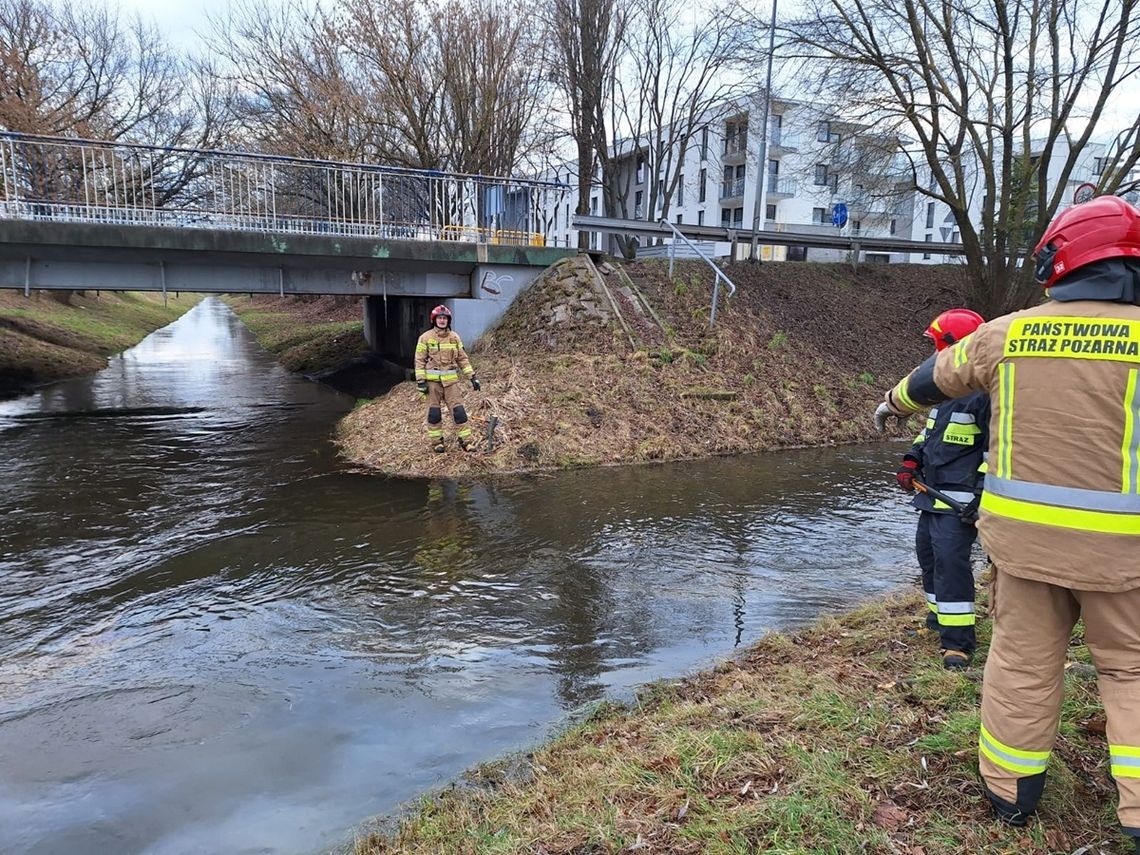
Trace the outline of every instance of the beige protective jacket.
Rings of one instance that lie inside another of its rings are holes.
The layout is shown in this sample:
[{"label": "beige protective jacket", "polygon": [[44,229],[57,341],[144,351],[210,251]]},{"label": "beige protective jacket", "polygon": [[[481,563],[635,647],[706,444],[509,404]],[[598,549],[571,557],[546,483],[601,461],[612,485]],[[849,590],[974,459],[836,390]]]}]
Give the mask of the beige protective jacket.
[{"label": "beige protective jacket", "polygon": [[419,336],[415,352],[415,379],[440,382],[446,387],[459,381],[461,372],[465,378],[473,377],[474,370],[466,353],[459,335],[450,329],[441,330],[435,327]]},{"label": "beige protective jacket", "polygon": [[[1140,587],[1140,306],[1102,301],[1053,302],[1002,317],[981,326],[975,333],[936,355],[932,380],[938,391],[953,399],[975,390],[988,391],[992,404],[988,466],[978,527],[984,547],[1002,572],[1079,590],[1116,592]],[[888,405],[899,412],[918,412],[929,397],[930,371],[920,366],[886,395]]]}]

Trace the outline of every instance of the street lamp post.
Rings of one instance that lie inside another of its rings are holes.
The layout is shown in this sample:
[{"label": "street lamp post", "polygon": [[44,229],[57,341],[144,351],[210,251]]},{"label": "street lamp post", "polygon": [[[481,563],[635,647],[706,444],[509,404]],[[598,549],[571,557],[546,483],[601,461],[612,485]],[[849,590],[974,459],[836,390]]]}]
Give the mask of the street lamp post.
[{"label": "street lamp post", "polygon": [[774,40],[778,0],[773,0],[769,39],[769,44],[760,141],[760,147],[753,221],[753,232],[749,260],[758,261],[758,232],[766,214],[769,120],[774,50]]}]

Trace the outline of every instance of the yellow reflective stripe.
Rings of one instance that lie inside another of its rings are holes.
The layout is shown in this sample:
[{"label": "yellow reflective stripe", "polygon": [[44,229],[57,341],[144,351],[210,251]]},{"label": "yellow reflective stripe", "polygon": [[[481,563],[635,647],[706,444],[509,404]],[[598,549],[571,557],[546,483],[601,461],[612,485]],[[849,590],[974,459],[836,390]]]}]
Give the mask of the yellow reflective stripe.
[{"label": "yellow reflective stripe", "polygon": [[417,353],[422,352],[426,352],[427,346],[425,343],[419,342],[416,346],[415,350]]},{"label": "yellow reflective stripe", "polygon": [[996,472],[1000,477],[1011,477],[1012,453],[1012,430],[1014,399],[1015,367],[1014,363],[1004,362],[999,365],[999,384],[998,395],[1000,410],[997,451]]},{"label": "yellow reflective stripe", "polygon": [[467,376],[470,376],[474,374],[474,370],[472,366],[468,365],[468,366],[462,369],[464,374]]},{"label": "yellow reflective stripe", "polygon": [[976,622],[976,618],[975,614],[948,614],[940,611],[938,614],[938,623],[942,626],[974,626]]},{"label": "yellow reflective stripe", "polygon": [[1137,395],[1137,370],[1132,368],[1129,372],[1123,405],[1124,409],[1124,431],[1122,445],[1122,493],[1140,493],[1140,434],[1136,430],[1136,423],[1140,416],[1140,399]]},{"label": "yellow reflective stripe", "polygon": [[988,473],[988,460],[983,459],[978,467],[977,471],[982,474]]},{"label": "yellow reflective stripe", "polygon": [[1140,514],[1103,512],[1053,506],[999,496],[987,490],[982,496],[981,508],[991,514],[1030,523],[1074,530],[1123,535],[1140,535]]},{"label": "yellow reflective stripe", "polygon": [[418,381],[426,379],[426,371],[423,369],[416,369],[415,374],[415,379]]},{"label": "yellow reflective stripe", "polygon": [[907,393],[906,387],[909,376],[908,377],[904,378],[894,388],[893,393],[905,408],[913,412],[919,412],[922,408],[914,403]]},{"label": "yellow reflective stripe", "polygon": [[953,346],[953,363],[955,368],[959,368],[968,363],[968,354],[966,349],[967,343],[971,338],[968,336]]},{"label": "yellow reflective stripe", "polygon": [[1115,777],[1140,778],[1140,747],[1109,744],[1110,755],[1110,766],[1111,774]]},{"label": "yellow reflective stripe", "polygon": [[927,604],[930,611],[935,614],[938,614],[938,609],[937,604],[932,602],[928,602]]},{"label": "yellow reflective stripe", "polygon": [[433,438],[438,437],[442,437],[445,432],[441,429],[430,429],[426,432],[428,436]]},{"label": "yellow reflective stripe", "polygon": [[980,428],[975,424],[948,424],[943,432],[942,437],[943,441],[950,444],[963,445],[971,445],[975,444],[976,438],[981,432]]},{"label": "yellow reflective stripe", "polygon": [[982,725],[980,730],[979,745],[980,752],[997,765],[1010,771],[1026,775],[1034,775],[1045,771],[1051,751],[1027,751],[1010,747],[1000,742]]},{"label": "yellow reflective stripe", "polygon": [[1009,327],[1004,345],[1004,357],[1033,357],[1087,359],[1124,362],[1140,364],[1140,321],[1114,318],[1093,318],[1037,316],[1015,320]]},{"label": "yellow reflective stripe", "polygon": [[457,436],[461,438],[465,438],[471,434],[471,428],[465,428],[457,432]]},{"label": "yellow reflective stripe", "polygon": [[934,418],[928,417],[925,423],[925,429],[932,429],[936,426],[936,422]]},{"label": "yellow reflective stripe", "polygon": [[915,438],[912,443],[916,445],[925,442],[926,439],[925,432],[920,432]]}]

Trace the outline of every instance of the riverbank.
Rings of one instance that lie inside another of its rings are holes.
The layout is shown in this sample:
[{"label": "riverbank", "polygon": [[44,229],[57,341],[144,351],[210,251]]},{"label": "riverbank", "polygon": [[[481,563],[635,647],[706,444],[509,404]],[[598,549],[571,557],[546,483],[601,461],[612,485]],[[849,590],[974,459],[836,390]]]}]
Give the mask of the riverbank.
[{"label": "riverbank", "polygon": [[584,258],[572,258],[556,264],[518,298],[501,321],[470,351],[483,391],[463,390],[479,450],[473,453],[430,454],[424,435],[424,406],[411,381],[397,385],[388,394],[354,411],[341,424],[337,438],[348,461],[388,474],[413,477],[450,477],[696,458],[874,439],[870,416],[885,389],[929,354],[922,330],[941,309],[960,304],[964,275],[958,266],[865,265],[857,272],[841,264],[739,264],[726,269],[738,287],[736,296],[721,301],[714,329],[709,327],[712,274],[700,261],[679,262],[672,281],[665,261],[651,260],[595,268]]},{"label": "riverbank", "polygon": [[275,355],[284,368],[358,398],[371,398],[388,391],[403,376],[393,376],[389,367],[373,355],[364,337],[362,301],[359,297],[318,296],[296,296],[282,297],[271,295],[242,296],[230,295],[223,299],[248,328],[263,347]]},{"label": "riverbank", "polygon": [[894,855],[957,855],[964,852],[1071,853],[1126,853],[1114,816],[1115,790],[1107,771],[1103,716],[1087,649],[1078,633],[1070,645],[1061,733],[1050,763],[1050,782],[1037,819],[1026,829],[1011,829],[991,820],[976,769],[979,691],[989,631],[989,620],[979,623],[979,655],[973,670],[961,675],[941,669],[936,636],[922,629],[924,602],[908,592],[794,632],[769,635],[737,659],[678,682],[651,687],[634,705],[603,705],[590,718],[524,758],[475,770],[467,783],[421,799],[399,823],[356,840],[356,855],[391,853],[754,853],[880,853]]},{"label": "riverbank", "polygon": [[109,357],[136,344],[153,331],[177,319],[200,300],[202,296],[190,294],[169,295],[165,303],[161,294],[109,292],[58,292],[36,291],[26,298],[21,291],[0,291],[0,398],[24,394],[41,385],[68,378],[93,373],[106,367]]}]

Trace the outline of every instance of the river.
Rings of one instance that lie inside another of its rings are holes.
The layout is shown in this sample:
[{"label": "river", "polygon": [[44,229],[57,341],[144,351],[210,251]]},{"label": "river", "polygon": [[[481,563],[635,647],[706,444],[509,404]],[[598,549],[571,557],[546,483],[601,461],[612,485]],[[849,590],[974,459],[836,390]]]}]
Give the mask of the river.
[{"label": "river", "polygon": [[353,400],[283,371],[219,299],[209,298],[94,374],[0,405],[0,791],[0,851],[19,853],[316,853],[346,845],[358,825],[454,778],[474,764],[535,744],[591,700],[626,696],[638,684],[704,667],[772,629],[791,626],[905,584],[914,577],[913,521],[892,483],[897,447],[853,446],[670,465],[588,470],[478,484],[395,480],[354,473],[339,463],[328,435]]}]

